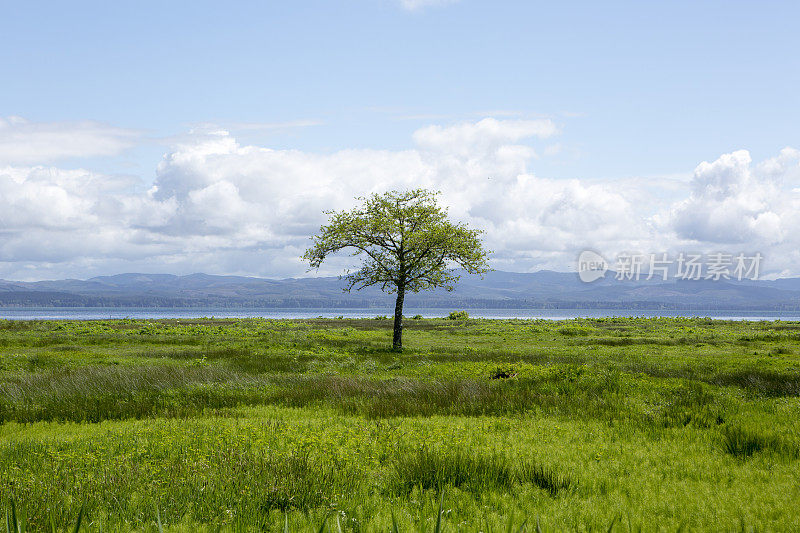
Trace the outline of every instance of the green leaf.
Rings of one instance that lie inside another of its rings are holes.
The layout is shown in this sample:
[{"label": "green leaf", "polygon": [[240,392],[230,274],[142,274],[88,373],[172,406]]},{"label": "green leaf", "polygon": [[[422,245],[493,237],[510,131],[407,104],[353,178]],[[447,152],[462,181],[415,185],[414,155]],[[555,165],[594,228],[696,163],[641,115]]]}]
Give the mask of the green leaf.
[{"label": "green leaf", "polygon": [[509,515],[508,520],[506,526],[506,533],[512,533],[513,530],[514,514],[512,510]]},{"label": "green leaf", "polygon": [[440,497],[439,507],[438,512],[437,519],[434,531],[434,533],[439,533],[443,530],[442,521],[443,508],[444,490],[442,489]]},{"label": "green leaf", "polygon": [[78,533],[79,532],[82,521],[84,511],[84,507],[83,504],[79,512],[76,524],[74,529],[74,533]]},{"label": "green leaf", "polygon": [[12,497],[10,501],[11,507],[11,520],[12,530],[14,533],[18,533],[19,529],[17,519],[15,502]]},{"label": "green leaf", "polygon": [[609,525],[608,530],[607,528],[608,533],[612,533],[614,526],[617,521],[619,517],[620,516],[614,516],[614,517]]}]

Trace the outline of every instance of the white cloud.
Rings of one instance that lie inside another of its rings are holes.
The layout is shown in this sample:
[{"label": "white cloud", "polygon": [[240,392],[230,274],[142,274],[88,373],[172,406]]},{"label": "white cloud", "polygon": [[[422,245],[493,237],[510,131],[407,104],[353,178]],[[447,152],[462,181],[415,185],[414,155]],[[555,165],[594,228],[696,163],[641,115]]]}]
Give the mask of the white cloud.
[{"label": "white cloud", "polygon": [[492,150],[497,150],[510,144],[530,137],[547,138],[556,134],[558,130],[555,124],[549,119],[525,120],[499,120],[492,118],[486,118],[475,123],[465,122],[452,126],[445,127],[434,125],[422,128],[416,131],[413,136],[414,141],[423,149],[444,152],[455,153],[462,155],[478,150],[485,152]]},{"label": "white cloud", "polygon": [[[103,179],[85,171],[14,167],[6,170],[4,184],[17,193],[0,198],[0,209],[19,224],[9,227],[13,234],[6,242],[2,257],[7,262],[74,260],[79,257],[121,256],[122,252],[108,245],[108,240],[118,244],[133,261],[149,261],[149,266],[161,263],[166,270],[204,256],[209,263],[192,268],[220,272],[228,257],[236,256],[235,267],[249,273],[275,276],[303,274],[304,270],[298,259],[310,235],[325,221],[324,210],[351,207],[355,197],[394,188],[427,187],[443,190],[454,215],[466,219],[476,200],[491,194],[493,189],[515,181],[533,152],[529,146],[520,144],[529,137],[549,137],[556,129],[549,121],[485,120],[471,124],[426,128],[413,135],[419,148],[400,151],[372,150],[344,150],[326,155],[293,150],[276,150],[239,143],[225,130],[200,130],[185,138],[168,153],[157,167],[155,184],[147,194],[125,193],[122,189],[102,190]],[[35,226],[59,235],[59,243],[76,239],[74,245],[52,246],[46,255],[22,242],[26,231]],[[54,209],[37,200],[47,194]],[[89,234],[96,227],[104,230],[94,239]],[[477,220],[488,227],[489,221]]]},{"label": "white cloud", "polygon": [[723,155],[713,162],[702,162],[695,170],[691,184],[692,190],[690,197],[674,206],[671,221],[678,236],[700,242],[729,244],[733,243],[768,246],[783,242],[796,232],[790,224],[796,219],[797,194],[784,190],[784,180],[794,181],[798,159],[796,151],[784,150],[777,158],[769,159],[754,169],[749,151],[743,150]]},{"label": "white cloud", "polygon": [[214,123],[199,123],[193,126],[191,131],[197,133],[203,133],[232,130],[241,132],[248,131],[278,131],[299,129],[323,125],[325,122],[321,120],[303,119],[305,120],[297,120],[281,122],[234,122],[218,124]]},{"label": "white cloud", "polygon": [[[476,122],[422,128],[413,134],[414,148],[405,150],[346,150],[322,154],[241,144],[226,130],[198,131],[181,139],[159,162],[153,187],[146,193],[138,192],[129,181],[84,170],[14,166],[0,167],[0,278],[84,276],[129,271],[190,273],[198,271],[278,277],[303,275],[306,267],[298,260],[312,235],[326,219],[323,211],[353,207],[355,197],[392,189],[423,187],[441,190],[452,217],[484,230],[495,268],[512,270],[569,269],[580,250],[591,247],[610,257],[624,250],[656,252],[684,249],[714,251],[722,247],[760,251],[767,256],[766,268],[796,274],[800,201],[792,189],[800,186],[800,152],[787,148],[775,157],[754,166],[747,151],[734,152],[698,166],[691,181],[674,179],[558,180],[535,176],[528,167],[535,156],[531,144],[558,133],[553,122],[485,119]],[[351,264],[346,256],[330,264],[323,273],[337,273]]]},{"label": "white cloud", "polygon": [[92,121],[74,122],[57,122],[43,123],[31,122],[19,117],[0,118],[0,165],[11,165],[42,164],[68,158],[78,158],[116,155],[133,146],[141,135],[137,131],[115,127]]},{"label": "white cloud", "polygon": [[155,202],[148,198],[131,193],[130,180],[95,174],[85,170],[67,170],[39,167],[0,167],[0,226],[2,233],[0,240],[0,261],[12,265],[33,261],[68,262],[84,258],[112,258],[145,256],[158,251],[154,246],[162,239],[143,228],[165,221],[165,215],[175,207],[169,202]]},{"label": "white cloud", "polygon": [[437,6],[442,6],[455,3],[460,0],[400,0],[400,5],[405,9],[411,11],[415,11],[423,8]]}]

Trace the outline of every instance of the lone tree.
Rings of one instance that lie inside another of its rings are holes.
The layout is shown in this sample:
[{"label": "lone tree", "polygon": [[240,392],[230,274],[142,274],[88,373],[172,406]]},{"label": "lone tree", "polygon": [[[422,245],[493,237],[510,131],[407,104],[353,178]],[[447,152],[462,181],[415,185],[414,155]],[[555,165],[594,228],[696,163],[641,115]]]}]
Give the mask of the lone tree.
[{"label": "lone tree", "polygon": [[437,204],[437,192],[418,189],[407,191],[393,191],[362,198],[362,205],[350,211],[325,213],[330,215],[329,224],[321,226],[319,235],[313,237],[314,244],[302,257],[317,269],[328,256],[346,248],[353,249],[353,256],[362,255],[363,262],[360,270],[345,275],[348,285],[345,291],[358,290],[371,285],[380,285],[383,291],[397,294],[394,316],[393,349],[402,349],[402,315],[405,293],[442,287],[451,291],[459,277],[453,267],[459,267],[471,274],[482,274],[488,271],[487,254],[479,237],[482,232],[448,221],[446,210]]}]

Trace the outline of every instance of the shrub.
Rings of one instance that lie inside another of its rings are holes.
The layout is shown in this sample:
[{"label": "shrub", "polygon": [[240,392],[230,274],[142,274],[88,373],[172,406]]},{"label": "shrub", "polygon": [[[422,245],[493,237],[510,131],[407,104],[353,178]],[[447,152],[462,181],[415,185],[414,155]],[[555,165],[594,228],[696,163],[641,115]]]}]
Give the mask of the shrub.
[{"label": "shrub", "polygon": [[451,312],[448,316],[448,319],[453,320],[466,320],[470,317],[469,316],[467,311],[461,310],[463,311],[455,311]]}]

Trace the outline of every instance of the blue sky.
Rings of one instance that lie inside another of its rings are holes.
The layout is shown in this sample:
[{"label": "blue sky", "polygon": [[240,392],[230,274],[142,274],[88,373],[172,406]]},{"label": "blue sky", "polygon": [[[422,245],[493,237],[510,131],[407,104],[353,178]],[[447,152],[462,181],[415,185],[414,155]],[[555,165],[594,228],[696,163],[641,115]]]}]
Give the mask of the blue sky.
[{"label": "blue sky", "polygon": [[[800,5],[795,2],[563,2],[357,0],[320,2],[4,2],[0,50],[0,117],[6,117],[6,139],[35,134],[39,144],[52,141],[53,130],[76,139],[92,128],[85,147],[49,148],[23,156],[0,135],[0,167],[7,166],[8,185],[35,182],[22,168],[45,167],[59,173],[80,170],[92,174],[91,182],[129,180],[125,186],[115,185],[114,194],[141,195],[165,178],[164,162],[183,148],[207,142],[210,133],[223,130],[240,145],[329,158],[365,149],[371,156],[420,149],[414,133],[430,127],[457,128],[489,118],[502,124],[550,122],[553,133],[503,137],[508,144],[532,149],[517,162],[525,168],[483,165],[488,174],[508,171],[507,182],[524,173],[548,180],[578,180],[584,188],[599,183],[611,192],[640,187],[648,205],[688,202],[698,193],[696,166],[742,149],[748,152],[754,176],[730,177],[739,187],[762,186],[765,173],[756,169],[788,147],[800,147],[800,36]],[[236,273],[294,275],[302,272],[294,254],[299,242],[263,235],[182,247],[201,250],[191,259],[152,235],[131,235],[133,221],[119,222],[131,245],[128,252],[101,246],[75,258],[40,252],[10,242],[23,225],[6,220],[7,243],[0,242],[0,277],[28,278],[103,273],[146,266],[179,272],[196,268],[224,272],[239,264]],[[529,244],[500,242],[509,248],[497,266],[519,270],[566,267],[572,249],[536,255],[549,247],[533,238]],[[607,246],[614,250],[633,245],[657,251],[688,244],[703,249],[730,243],[706,234],[680,234],[681,224],[666,225],[649,236]],[[239,258],[223,264],[214,261],[221,249],[242,251],[247,247],[287,250],[285,258],[265,268]],[[745,244],[751,249],[791,244],[757,231]],[[670,215],[656,208],[635,215],[646,226],[658,225]],[[455,213],[474,218],[477,199],[452,199]],[[775,272],[792,272],[795,258],[776,249]],[[746,216],[783,212],[771,203],[766,211],[745,205]],[[90,198],[80,197],[84,209],[103,200],[103,186]],[[229,167],[227,182],[240,192],[239,171]],[[790,192],[798,186],[783,176],[774,186]],[[530,247],[525,260],[513,258],[521,245]],[[353,183],[346,190],[358,193],[365,186]],[[441,161],[420,175],[432,172],[441,172]],[[68,230],[54,220],[52,232]],[[133,252],[145,239],[148,251]],[[107,150],[95,147],[111,137]],[[498,198],[509,192],[501,187],[494,192]],[[309,214],[309,228],[320,221]],[[686,183],[686,191],[668,180]]]}]

